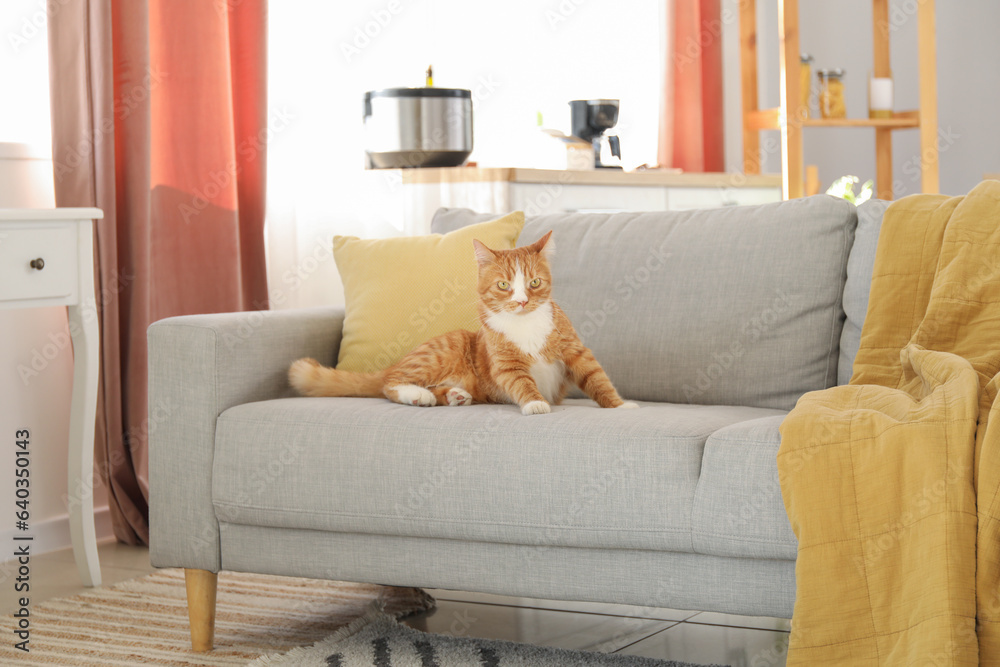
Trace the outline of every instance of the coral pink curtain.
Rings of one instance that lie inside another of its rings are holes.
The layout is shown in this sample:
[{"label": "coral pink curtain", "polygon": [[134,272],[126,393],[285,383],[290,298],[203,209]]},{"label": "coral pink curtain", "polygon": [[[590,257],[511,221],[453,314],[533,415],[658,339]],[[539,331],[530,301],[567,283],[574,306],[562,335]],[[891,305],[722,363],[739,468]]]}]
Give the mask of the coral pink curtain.
[{"label": "coral pink curtain", "polygon": [[722,27],[719,0],[666,0],[666,27],[665,70],[658,156],[659,165],[678,167],[691,172],[724,172],[723,112]]},{"label": "coral pink curtain", "polygon": [[96,313],[100,316],[102,354],[96,440],[96,472],[107,486],[115,536],[125,543],[148,542],[148,435],[175,406],[147,406],[146,331],[149,324],[166,316],[267,308],[263,221],[264,217],[266,117],[266,0],[66,0],[51,14],[49,22],[53,147],[57,206],[98,206],[106,214],[96,227]]}]

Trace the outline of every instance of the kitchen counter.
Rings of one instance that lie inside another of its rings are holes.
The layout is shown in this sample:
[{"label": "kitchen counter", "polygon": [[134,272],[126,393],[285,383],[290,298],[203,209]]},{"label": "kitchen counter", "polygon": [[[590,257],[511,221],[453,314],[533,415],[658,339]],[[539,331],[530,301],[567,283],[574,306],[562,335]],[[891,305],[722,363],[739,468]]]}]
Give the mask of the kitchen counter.
[{"label": "kitchen counter", "polygon": [[674,170],[625,171],[608,169],[581,171],[519,168],[461,167],[396,170],[403,184],[506,182],[516,183],[592,185],[655,186],[729,188],[781,188],[781,174],[703,173],[685,173]]},{"label": "kitchen counter", "polygon": [[683,210],[781,201],[781,175],[747,175],[739,173],[683,173],[667,170],[634,171],[604,170],[579,171],[514,168],[451,167],[410,169],[370,170],[371,178],[381,181],[402,224],[394,223],[408,235],[428,234],[433,213],[440,207],[464,208],[501,214],[520,209],[528,216],[555,213]]}]

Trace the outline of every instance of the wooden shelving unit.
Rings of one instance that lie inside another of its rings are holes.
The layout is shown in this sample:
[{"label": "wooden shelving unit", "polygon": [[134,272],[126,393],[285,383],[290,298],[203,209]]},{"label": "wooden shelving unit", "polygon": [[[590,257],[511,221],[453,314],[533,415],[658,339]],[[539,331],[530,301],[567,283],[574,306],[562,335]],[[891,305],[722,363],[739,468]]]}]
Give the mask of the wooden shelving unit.
[{"label": "wooden shelving unit", "polygon": [[[804,196],[803,132],[804,128],[845,127],[874,129],[876,144],[876,168],[875,193],[881,199],[893,199],[892,131],[915,128],[920,132],[922,192],[935,194],[939,188],[939,158],[937,144],[937,102],[934,0],[917,0],[918,39],[919,109],[894,113],[892,118],[880,119],[858,118],[832,119],[810,118],[807,107],[800,102],[800,53],[798,0],[778,0],[780,48],[779,63],[780,106],[776,109],[758,109],[756,0],[743,0],[740,4],[741,78],[743,120],[744,171],[748,174],[760,174],[760,131],[778,129],[781,134],[783,196],[787,199]],[[889,0],[872,0],[874,59],[872,75],[876,77],[890,77],[889,20]]]}]

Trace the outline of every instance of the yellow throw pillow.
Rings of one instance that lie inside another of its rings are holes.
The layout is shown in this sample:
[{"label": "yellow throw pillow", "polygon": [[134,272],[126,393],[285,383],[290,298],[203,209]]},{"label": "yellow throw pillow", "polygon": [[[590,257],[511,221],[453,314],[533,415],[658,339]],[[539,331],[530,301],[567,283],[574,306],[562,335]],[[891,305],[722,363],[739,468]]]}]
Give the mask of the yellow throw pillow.
[{"label": "yellow throw pillow", "polygon": [[356,372],[374,372],[389,367],[422,342],[456,329],[478,330],[480,325],[477,312],[477,267],[472,240],[477,239],[494,249],[513,249],[524,224],[524,213],[519,211],[493,221],[468,226],[443,235],[366,240],[348,236],[337,236],[334,240],[334,256],[345,290],[346,312],[337,368]]}]

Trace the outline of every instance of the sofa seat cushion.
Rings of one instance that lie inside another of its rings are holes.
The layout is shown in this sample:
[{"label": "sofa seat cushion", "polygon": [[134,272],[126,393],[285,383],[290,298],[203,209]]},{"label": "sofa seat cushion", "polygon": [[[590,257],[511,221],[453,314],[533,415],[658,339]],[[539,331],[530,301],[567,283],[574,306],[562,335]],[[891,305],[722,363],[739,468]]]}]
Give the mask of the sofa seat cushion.
[{"label": "sofa seat cushion", "polygon": [[343,398],[290,398],[246,404],[226,410],[218,419],[213,476],[213,501],[219,521],[237,524],[532,545],[649,549],[692,552],[691,511],[702,462],[704,443],[711,433],[729,424],[778,413],[770,409],[718,406],[646,404],[638,410],[602,410],[588,400],[571,400],[548,415],[525,417],[513,406],[480,405],[457,408],[414,408],[379,399]]},{"label": "sofa seat cushion", "polygon": [[729,425],[710,435],[705,445],[702,470],[695,494],[692,521],[695,552],[720,556],[795,559],[797,554],[797,541],[789,523],[782,499],[777,469],[776,457],[780,442],[779,426],[783,416],[772,416]]}]

